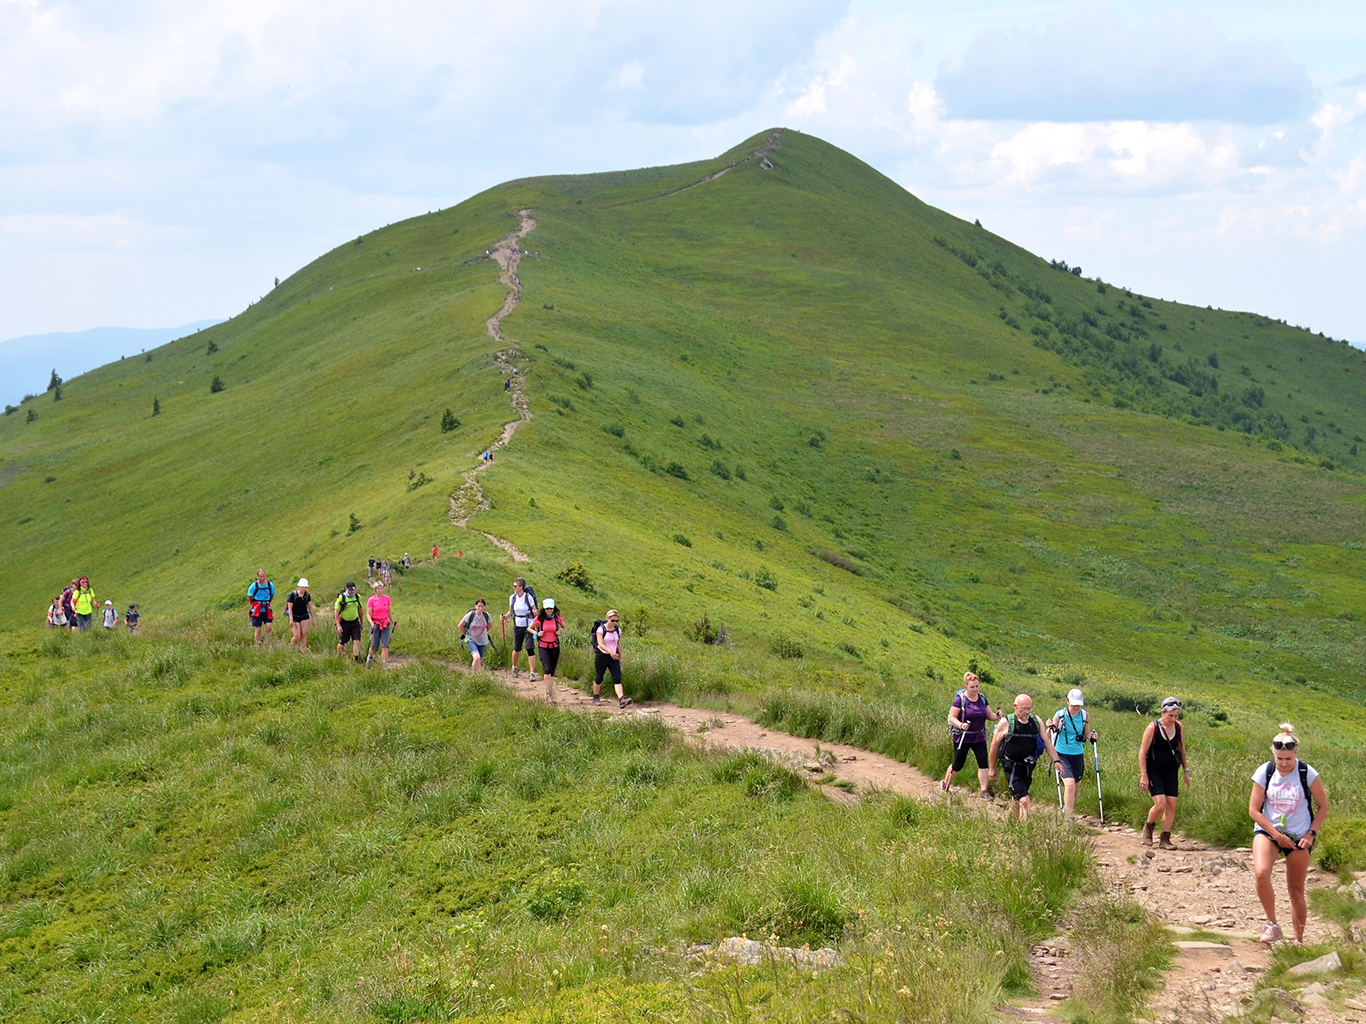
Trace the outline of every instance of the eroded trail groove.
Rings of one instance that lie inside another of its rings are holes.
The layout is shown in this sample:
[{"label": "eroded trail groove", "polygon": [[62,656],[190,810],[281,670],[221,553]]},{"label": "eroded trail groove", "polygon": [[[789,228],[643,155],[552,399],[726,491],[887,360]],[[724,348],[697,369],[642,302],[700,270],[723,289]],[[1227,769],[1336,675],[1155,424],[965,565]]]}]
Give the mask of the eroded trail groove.
[{"label": "eroded trail groove", "polygon": [[[505,424],[500,435],[486,450],[493,454],[508,445],[518,427],[532,418],[525,392],[525,378],[517,362],[523,358],[515,346],[508,345],[500,324],[519,305],[521,289],[518,268],[525,253],[519,244],[537,225],[527,210],[520,210],[520,226],[504,238],[490,251],[490,256],[500,267],[499,281],[509,290],[502,307],[486,321],[487,334],[501,345],[494,357],[507,383],[507,394],[516,418]],[[480,463],[462,474],[463,483],[450,497],[450,520],[455,525],[466,529],[473,514],[490,508],[476,477],[494,463],[481,459]],[[526,562],[530,559],[510,542],[483,531],[476,531],[507,553],[517,562]]]}]

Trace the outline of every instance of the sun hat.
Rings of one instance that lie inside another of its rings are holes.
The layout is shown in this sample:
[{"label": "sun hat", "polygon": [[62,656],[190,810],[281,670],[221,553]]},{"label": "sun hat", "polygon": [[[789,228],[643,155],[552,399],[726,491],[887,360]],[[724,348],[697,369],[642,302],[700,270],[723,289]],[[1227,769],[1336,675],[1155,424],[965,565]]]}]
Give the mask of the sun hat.
[{"label": "sun hat", "polygon": [[106,607],[113,607],[113,603],[112,600],[106,600],[104,603]]},{"label": "sun hat", "polygon": [[547,598],[543,603],[543,607],[546,609],[554,609],[556,606],[555,600],[552,598]]},{"label": "sun hat", "polygon": [[309,583],[306,578],[301,577],[297,584],[298,587],[309,588]]},{"label": "sun hat", "polygon": [[1173,696],[1169,696],[1162,701],[1161,708],[1164,711],[1172,708],[1181,709],[1183,705],[1180,699]]},{"label": "sun hat", "polygon": [[1068,692],[1067,701],[1070,706],[1084,706],[1083,691],[1078,688],[1073,688]]}]

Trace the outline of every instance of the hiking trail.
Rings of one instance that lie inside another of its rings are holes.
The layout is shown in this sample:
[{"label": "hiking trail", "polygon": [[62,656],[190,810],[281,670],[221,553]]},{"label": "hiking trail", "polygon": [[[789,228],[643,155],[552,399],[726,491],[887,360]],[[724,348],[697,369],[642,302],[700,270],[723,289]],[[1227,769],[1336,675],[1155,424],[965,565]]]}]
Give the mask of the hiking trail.
[{"label": "hiking trail", "polygon": [[760,166],[766,170],[772,169],[773,165],[769,159],[770,151],[779,147],[783,128],[777,128],[771,133],[764,146],[754,151],[750,156],[739,160],[691,184],[662,194],[653,198],[667,198],[693,189],[724,176],[737,167],[756,159],[760,160]]},{"label": "hiking trail", "polygon": [[[502,307],[485,321],[487,333],[501,346],[494,358],[507,383],[506,392],[517,418],[505,424],[500,436],[486,450],[492,454],[508,445],[518,427],[532,418],[525,392],[525,377],[516,363],[524,357],[515,347],[508,346],[500,324],[518,305],[521,287],[517,270],[525,253],[518,243],[536,228],[536,222],[525,209],[518,211],[520,226],[497,243],[489,253],[500,269],[499,281],[509,290]],[[473,514],[490,508],[477,479],[477,475],[492,465],[492,460],[484,461],[481,454],[480,463],[462,474],[463,483],[450,497],[450,520],[455,525],[466,529]],[[527,562],[531,559],[509,541],[483,531],[475,531],[509,554],[515,562]]]},{"label": "hiking trail", "polygon": [[[1214,1024],[1247,1011],[1258,979],[1270,964],[1270,951],[1257,940],[1265,919],[1255,891],[1249,848],[1230,849],[1174,836],[1175,852],[1144,846],[1140,831],[1080,815],[1106,887],[1117,897],[1136,901],[1176,934],[1178,953],[1159,990],[1150,997],[1145,1020],[1154,1024]],[[762,726],[740,714],[643,701],[620,711],[606,686],[603,705],[595,707],[588,692],[556,683],[556,707],[580,713],[656,717],[690,742],[711,749],[758,751],[792,767],[838,803],[856,803],[864,793],[887,792],[929,801],[943,801],[938,782],[908,764],[855,747],[798,737]],[[1039,996],[1016,999],[998,1009],[1006,1019],[1066,1024],[1053,1008],[1071,994],[1073,983],[1085,969],[1074,954],[1065,924],[1059,933],[1033,948],[1030,957]],[[1298,1024],[1348,1024],[1366,1021],[1366,1011],[1337,1010],[1311,986],[1296,998],[1303,1011]],[[1001,800],[986,802],[956,786],[948,799],[965,813],[1005,818],[1007,803]],[[1137,762],[1129,751],[1101,763],[1109,786],[1137,784]],[[501,669],[491,673],[525,700],[544,701],[544,684]],[[1308,945],[1338,936],[1333,924],[1311,913],[1304,934]],[[1272,876],[1284,929],[1291,934],[1283,860]],[[1052,788],[1035,796],[1033,815],[1056,815]],[[1309,889],[1337,887],[1337,877],[1310,867]],[[1337,992],[1357,1002],[1366,1000],[1358,981]],[[1355,884],[1366,900],[1366,871]],[[465,663],[444,662],[450,669],[467,670]],[[391,658],[391,665],[417,659]]]}]

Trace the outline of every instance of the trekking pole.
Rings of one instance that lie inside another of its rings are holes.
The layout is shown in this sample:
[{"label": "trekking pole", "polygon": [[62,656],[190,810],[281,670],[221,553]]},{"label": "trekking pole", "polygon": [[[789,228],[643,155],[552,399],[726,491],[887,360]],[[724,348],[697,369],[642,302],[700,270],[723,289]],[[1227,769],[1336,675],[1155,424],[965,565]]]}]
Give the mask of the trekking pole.
[{"label": "trekking pole", "polygon": [[1063,810],[1064,806],[1062,779],[1061,768],[1054,766],[1053,773],[1055,776],[1055,783],[1057,790],[1059,808]]},{"label": "trekking pole", "polygon": [[1092,738],[1094,766],[1096,775],[1101,825],[1105,823],[1103,803],[1103,794],[1101,784],[1101,772],[1098,755],[1098,739]]}]

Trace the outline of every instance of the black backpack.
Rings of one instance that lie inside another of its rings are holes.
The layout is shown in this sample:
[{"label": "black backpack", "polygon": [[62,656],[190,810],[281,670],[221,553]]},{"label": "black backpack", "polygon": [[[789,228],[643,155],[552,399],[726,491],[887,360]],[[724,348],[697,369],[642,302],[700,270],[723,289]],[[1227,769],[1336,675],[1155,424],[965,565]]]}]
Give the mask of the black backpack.
[{"label": "black backpack", "polygon": [[603,619],[599,619],[594,621],[591,628],[590,637],[590,646],[595,653],[604,653],[598,645],[597,634],[599,629],[607,625],[607,620]]}]

